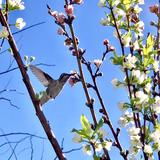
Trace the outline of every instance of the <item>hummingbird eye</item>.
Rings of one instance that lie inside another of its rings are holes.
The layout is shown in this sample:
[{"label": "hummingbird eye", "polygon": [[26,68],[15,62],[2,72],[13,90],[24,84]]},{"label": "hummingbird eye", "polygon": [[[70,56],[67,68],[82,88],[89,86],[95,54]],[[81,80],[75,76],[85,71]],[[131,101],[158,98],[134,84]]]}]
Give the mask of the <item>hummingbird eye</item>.
[{"label": "hummingbird eye", "polygon": [[60,76],[59,80],[66,81],[69,77],[71,75],[64,73],[63,72]]}]

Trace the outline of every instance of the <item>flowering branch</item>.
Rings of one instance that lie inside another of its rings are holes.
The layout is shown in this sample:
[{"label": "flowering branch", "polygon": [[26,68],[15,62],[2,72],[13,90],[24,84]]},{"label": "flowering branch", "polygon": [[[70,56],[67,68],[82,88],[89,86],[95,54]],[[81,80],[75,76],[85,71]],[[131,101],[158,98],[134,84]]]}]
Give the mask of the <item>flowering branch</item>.
[{"label": "flowering branch", "polygon": [[[96,128],[97,124],[98,124],[97,121],[95,113],[93,106],[93,102],[94,102],[90,97],[87,87],[87,83],[86,83],[82,68],[82,57],[81,55],[83,51],[80,51],[78,48],[78,40],[75,35],[74,31],[73,24],[72,25],[74,19],[73,10],[73,6],[70,4],[74,3],[72,1],[70,3],[66,0],[65,1],[65,11],[67,15],[67,19],[63,13],[59,13],[56,11],[52,11],[52,10],[47,4],[48,12],[49,14],[55,18],[55,23],[61,27],[61,28],[58,29],[58,33],[67,37],[67,38],[65,41],[68,46],[72,44],[74,45],[70,48],[70,49],[76,57],[79,70],[80,74],[79,76],[82,83],[82,84],[85,94],[87,100],[86,104],[89,108],[91,113],[94,124],[93,128]],[[103,146],[103,150],[107,160],[110,160],[110,158],[108,154],[108,152]],[[71,35],[71,38],[69,35],[66,30],[64,23],[66,23],[69,27]],[[100,138],[100,140],[103,144],[104,141],[103,138]],[[76,4],[77,3],[76,1],[74,2]]]}]

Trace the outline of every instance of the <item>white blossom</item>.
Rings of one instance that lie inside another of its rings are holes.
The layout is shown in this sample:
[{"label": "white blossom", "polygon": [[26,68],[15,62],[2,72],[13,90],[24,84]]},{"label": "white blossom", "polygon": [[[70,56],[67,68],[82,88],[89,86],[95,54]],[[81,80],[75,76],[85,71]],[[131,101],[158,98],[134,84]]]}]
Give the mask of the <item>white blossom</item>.
[{"label": "white blossom", "polygon": [[153,103],[153,110],[156,114],[160,114],[160,104],[159,103],[155,103],[154,105]]},{"label": "white blossom", "polygon": [[83,145],[82,149],[84,153],[90,156],[92,155],[92,153],[90,145]]},{"label": "white blossom", "polygon": [[124,68],[128,68],[131,69],[136,67],[135,63],[136,63],[138,59],[134,56],[133,56],[130,54],[125,58],[126,60],[127,61],[123,62],[123,66]]},{"label": "white blossom", "polygon": [[159,61],[154,60],[153,64],[153,68],[155,72],[158,72],[159,70]]},{"label": "white blossom", "polygon": [[138,0],[138,3],[142,5],[143,3],[144,5],[144,0]]},{"label": "white blossom", "polygon": [[154,132],[150,134],[150,136],[152,139],[155,145],[157,150],[160,151],[160,128],[156,128]]},{"label": "white blossom", "polygon": [[20,0],[9,0],[9,5],[11,8],[15,8],[20,10],[24,10],[25,9],[24,2]]},{"label": "white blossom", "polygon": [[124,102],[120,102],[119,101],[118,106],[121,111],[125,111],[127,109],[124,107],[125,103]]},{"label": "white blossom", "polygon": [[135,147],[137,146],[132,146],[132,144],[129,149],[129,160],[137,160],[137,157],[136,156],[139,151],[140,153],[140,148]]},{"label": "white blossom", "polygon": [[98,5],[100,7],[105,7],[106,5],[105,6],[106,0],[99,0]]},{"label": "white blossom", "polygon": [[141,72],[141,74],[139,78],[139,84],[142,84],[144,81],[144,79],[145,81],[147,77],[145,73],[143,72]]},{"label": "white blossom", "polygon": [[82,140],[82,138],[79,134],[75,133],[73,139],[72,137],[73,142],[78,143],[80,143]]},{"label": "white blossom", "polygon": [[120,2],[120,0],[114,0],[113,3],[114,6],[117,6]]},{"label": "white blossom", "polygon": [[93,146],[95,146],[95,150],[98,152],[100,152],[103,148],[101,143],[97,143]]},{"label": "white blossom", "polygon": [[137,127],[133,126],[129,128],[128,131],[129,135],[132,136],[137,136],[140,132],[140,128],[135,128]]},{"label": "white blossom", "polygon": [[107,18],[101,18],[100,24],[104,26],[105,26],[109,25],[110,21],[110,17],[105,17]]},{"label": "white blossom", "polygon": [[125,47],[129,47],[130,45],[131,40],[132,40],[130,32],[128,32],[123,35],[122,36],[122,42]]},{"label": "white blossom", "polygon": [[20,29],[20,30],[24,28],[26,26],[26,22],[22,19],[24,18],[18,18],[16,21],[16,25],[15,23],[16,28]]},{"label": "white blossom", "polygon": [[113,86],[117,88],[120,87],[124,87],[124,85],[116,78],[114,78],[114,80],[113,78],[111,82]]},{"label": "white blossom", "polygon": [[0,39],[3,38],[8,38],[9,33],[6,27],[3,26],[1,31],[0,32]]},{"label": "white blossom", "polygon": [[102,62],[102,60],[98,59],[94,59],[93,62],[98,68],[101,66]]},{"label": "white blossom", "polygon": [[114,78],[111,82],[113,86],[117,87],[115,86],[117,86],[119,82],[117,78]]},{"label": "white blossom", "polygon": [[144,152],[148,154],[152,154],[153,152],[152,147],[150,145],[146,145],[146,143],[144,147]]},{"label": "white blossom", "polygon": [[150,134],[150,136],[154,142],[155,143],[160,145],[160,129],[156,128],[154,132]]},{"label": "white blossom", "polygon": [[131,113],[127,111],[125,111],[124,115],[121,116],[118,122],[120,126],[120,127],[124,127],[128,125],[128,124],[133,122],[133,113]]},{"label": "white blossom", "polygon": [[141,12],[142,11],[142,7],[141,9],[138,5],[135,5],[134,8],[134,12],[137,14]]},{"label": "white blossom", "polygon": [[137,77],[135,78],[139,78],[141,73],[140,70],[132,70],[131,74],[132,72],[132,76]]},{"label": "white blossom", "polygon": [[104,141],[103,143],[103,147],[109,151],[110,151],[112,144],[112,142],[108,141]]},{"label": "white blossom", "polygon": [[126,14],[123,9],[122,9],[115,7],[114,9],[114,13],[119,16],[124,16],[122,17],[126,16]]},{"label": "white blossom", "polygon": [[131,152],[130,153],[131,155],[134,154],[138,153],[142,147],[143,146],[140,140],[140,134],[139,136],[140,131],[140,128],[135,128],[137,127],[133,126],[131,127],[127,130],[130,136],[130,140],[131,146],[130,148]]},{"label": "white blossom", "polygon": [[152,87],[151,83],[147,83],[144,88],[144,89],[148,94],[151,90],[151,86]]},{"label": "white blossom", "polygon": [[135,35],[136,33],[136,37],[139,36],[143,36],[143,33],[142,33],[144,29],[144,22],[142,21],[137,22],[135,25],[136,31]]},{"label": "white blossom", "polygon": [[140,104],[144,103],[148,102],[149,99],[147,94],[146,94],[142,91],[137,91],[135,95],[136,95],[136,98],[138,98],[140,103],[142,103]]},{"label": "white blossom", "polygon": [[121,116],[118,122],[120,126],[120,127],[124,127],[128,125],[128,121],[125,117]]},{"label": "white blossom", "polygon": [[102,135],[103,139],[104,137],[105,139],[108,134],[105,129],[101,127],[98,131],[99,134]]},{"label": "white blossom", "polygon": [[135,51],[140,49],[140,47],[138,41],[136,40],[133,44],[133,50]]}]

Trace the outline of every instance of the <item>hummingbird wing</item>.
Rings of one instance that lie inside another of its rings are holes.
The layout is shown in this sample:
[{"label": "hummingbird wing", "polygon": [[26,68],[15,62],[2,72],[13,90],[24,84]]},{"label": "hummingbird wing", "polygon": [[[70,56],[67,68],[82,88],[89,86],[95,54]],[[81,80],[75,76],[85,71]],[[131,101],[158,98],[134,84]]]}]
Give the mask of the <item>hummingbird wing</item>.
[{"label": "hummingbird wing", "polygon": [[33,65],[30,65],[30,68],[33,73],[40,81],[45,87],[47,87],[53,79],[53,78],[46,73],[44,72],[40,69]]}]

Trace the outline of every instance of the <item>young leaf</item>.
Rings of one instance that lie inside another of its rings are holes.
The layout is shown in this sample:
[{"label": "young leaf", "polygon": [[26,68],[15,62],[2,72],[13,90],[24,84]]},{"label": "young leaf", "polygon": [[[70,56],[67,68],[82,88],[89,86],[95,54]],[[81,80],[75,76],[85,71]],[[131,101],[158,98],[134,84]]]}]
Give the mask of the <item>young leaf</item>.
[{"label": "young leaf", "polygon": [[86,115],[82,115],[80,119],[82,126],[82,128],[87,135],[89,136],[90,135],[92,131],[90,123],[86,117],[84,116]]}]

